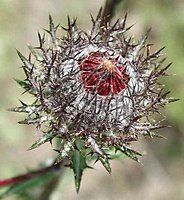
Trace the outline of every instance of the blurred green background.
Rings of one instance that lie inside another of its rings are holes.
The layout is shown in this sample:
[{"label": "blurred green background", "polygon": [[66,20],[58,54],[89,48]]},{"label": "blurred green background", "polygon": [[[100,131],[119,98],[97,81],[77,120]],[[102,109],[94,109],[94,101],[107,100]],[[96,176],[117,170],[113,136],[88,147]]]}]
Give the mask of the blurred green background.
[{"label": "blurred green background", "polygon": [[[183,100],[184,94],[184,0],[126,0],[117,7],[116,17],[123,17],[126,11],[128,12],[128,25],[135,24],[131,32],[138,40],[150,26],[152,30],[149,41],[154,44],[154,50],[166,45],[165,52],[168,58],[166,64],[173,62],[172,66],[169,70],[169,74],[177,74],[163,79],[163,81],[168,89],[172,91],[171,95],[176,98],[180,98],[180,101],[167,106],[164,112],[167,117],[166,123],[173,127],[161,130],[160,133],[168,139],[155,139],[150,141],[142,139],[139,144],[135,145],[136,149],[144,153],[142,160],[143,166],[126,158],[122,161],[112,161],[112,176],[109,176],[100,164],[95,165],[95,170],[87,170],[84,174],[79,195],[76,194],[71,171],[69,169],[65,176],[52,196],[52,200],[66,199],[67,200],[128,200],[140,200],[144,199],[149,200],[184,200],[184,125],[183,121],[184,115],[184,104]],[[97,13],[100,6],[104,5],[104,0],[46,0],[42,1],[34,0],[1,0],[0,3],[0,178],[7,178],[27,171],[27,169],[35,169],[43,161],[48,160],[52,157],[54,153],[50,144],[46,144],[35,150],[31,151],[26,151],[39,136],[39,134],[33,127],[29,127],[15,123],[24,117],[7,111],[8,108],[19,105],[18,98],[29,102],[31,97],[24,95],[20,95],[22,91],[13,79],[16,78],[23,79],[23,73],[20,67],[21,63],[16,53],[16,49],[20,50],[23,54],[28,55],[28,51],[27,44],[38,45],[37,31],[42,32],[42,28],[48,28],[48,16],[50,12],[56,24],[66,25],[66,15],[78,18],[78,25],[83,29],[87,30],[91,27],[90,12],[94,17]],[[14,197],[10,197],[9,199],[14,199]]]}]

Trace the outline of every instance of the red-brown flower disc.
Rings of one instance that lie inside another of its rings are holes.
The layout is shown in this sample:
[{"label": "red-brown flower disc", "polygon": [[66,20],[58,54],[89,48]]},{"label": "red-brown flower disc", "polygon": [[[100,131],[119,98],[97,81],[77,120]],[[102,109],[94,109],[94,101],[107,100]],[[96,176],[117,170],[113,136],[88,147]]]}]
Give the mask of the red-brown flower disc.
[{"label": "red-brown flower disc", "polygon": [[125,67],[118,62],[118,58],[114,58],[109,56],[106,52],[90,52],[88,56],[82,59],[79,64],[80,66],[81,74],[81,78],[83,82],[85,88],[87,92],[96,93],[103,96],[108,96],[106,95],[112,94],[116,95],[125,89],[129,79],[129,76],[126,74]]}]

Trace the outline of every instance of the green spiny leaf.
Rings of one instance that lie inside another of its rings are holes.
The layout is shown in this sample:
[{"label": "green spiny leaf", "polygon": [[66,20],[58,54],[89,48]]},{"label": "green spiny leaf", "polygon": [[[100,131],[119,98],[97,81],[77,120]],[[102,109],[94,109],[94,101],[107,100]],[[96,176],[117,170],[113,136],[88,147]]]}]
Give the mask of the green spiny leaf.
[{"label": "green spiny leaf", "polygon": [[35,95],[35,91],[32,87],[28,82],[24,80],[24,81],[16,79],[15,80],[25,91],[22,93],[28,92],[33,95]]},{"label": "green spiny leaf", "polygon": [[[33,64],[26,58],[17,49],[17,52],[22,62],[23,62],[24,65],[24,67],[26,67],[27,69],[32,70],[33,67]],[[25,68],[24,69],[25,69]]]},{"label": "green spiny leaf", "polygon": [[38,61],[42,61],[43,59],[43,57],[41,53],[35,48],[30,45],[28,47],[30,51],[36,59]]},{"label": "green spiny leaf", "polygon": [[84,143],[81,139],[77,139],[75,142],[76,147],[79,151],[83,148],[84,144]]},{"label": "green spiny leaf", "polygon": [[62,161],[64,158],[69,156],[69,152],[71,151],[72,146],[71,142],[65,142],[63,145],[62,149],[56,150],[55,151],[59,153],[59,154],[55,162],[55,164],[56,164]]},{"label": "green spiny leaf", "polygon": [[30,88],[30,84],[26,81],[22,81],[22,80],[15,79],[15,80],[23,89],[28,90]]},{"label": "green spiny leaf", "polygon": [[50,132],[45,133],[42,137],[39,137],[41,138],[37,140],[28,150],[30,150],[34,149],[47,142],[51,142],[52,140],[56,135],[57,134],[52,134],[54,133],[50,131]]},{"label": "green spiny leaf", "polygon": [[111,168],[108,157],[106,156],[105,158],[99,157],[99,159],[105,168],[108,172],[110,175],[111,173]]},{"label": "green spiny leaf", "polygon": [[142,156],[143,155],[138,152],[132,149],[131,148],[124,145],[121,147],[120,146],[115,148],[120,151],[130,158],[138,162],[139,162],[138,156]]},{"label": "green spiny leaf", "polygon": [[85,153],[81,151],[75,150],[72,155],[71,158],[72,162],[71,164],[71,168],[72,168],[74,173],[75,183],[77,193],[79,192],[81,180],[84,169],[88,167],[86,161],[86,157]]},{"label": "green spiny leaf", "polygon": [[56,36],[56,32],[59,26],[59,24],[56,26],[54,25],[53,20],[50,14],[49,17],[49,24],[50,28],[49,26],[50,30],[44,29],[46,32],[50,34],[54,43],[55,45],[57,40]]},{"label": "green spiny leaf", "polygon": [[53,32],[55,28],[54,25],[53,20],[51,15],[49,15],[49,22],[50,28],[50,32]]},{"label": "green spiny leaf", "polygon": [[21,105],[23,106],[8,109],[8,111],[18,112],[22,112],[31,114],[36,111],[38,111],[38,108],[40,107],[33,105]]},{"label": "green spiny leaf", "polygon": [[17,107],[8,109],[8,111],[19,112],[29,113],[28,109],[27,111],[27,106],[19,106],[21,107]]},{"label": "green spiny leaf", "polygon": [[40,48],[42,48],[45,42],[45,35],[44,33],[42,37],[41,35],[38,31],[38,37],[40,45]]},{"label": "green spiny leaf", "polygon": [[175,102],[181,100],[179,99],[173,98],[169,98],[167,99],[169,103]]},{"label": "green spiny leaf", "polygon": [[154,132],[150,132],[142,134],[146,137],[155,138],[153,137],[157,138],[161,138],[166,139],[165,137],[159,134],[153,133]]},{"label": "green spiny leaf", "polygon": [[45,122],[48,121],[49,121],[53,118],[52,117],[48,115],[46,116],[40,116],[33,118],[29,117],[23,120],[18,122],[20,124],[35,124],[40,125]]}]

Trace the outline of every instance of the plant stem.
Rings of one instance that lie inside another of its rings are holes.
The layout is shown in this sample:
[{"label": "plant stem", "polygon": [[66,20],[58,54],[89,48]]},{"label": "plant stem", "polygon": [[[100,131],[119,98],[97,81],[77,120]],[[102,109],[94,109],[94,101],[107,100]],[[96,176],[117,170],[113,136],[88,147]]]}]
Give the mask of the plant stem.
[{"label": "plant stem", "polygon": [[25,174],[14,177],[8,179],[0,180],[0,187],[5,187],[16,184],[24,182],[32,179],[39,176],[44,175],[44,174],[49,172],[56,171],[60,170],[61,166],[63,166],[63,164],[67,161],[63,160],[62,162],[55,164],[50,165],[52,166],[44,167],[46,168],[36,170]]},{"label": "plant stem", "polygon": [[115,11],[117,4],[121,2],[122,1],[124,0],[106,0],[105,6],[103,10],[102,19],[103,19],[102,21],[102,25],[107,24],[105,23],[110,22],[115,12]]},{"label": "plant stem", "polygon": [[[65,170],[64,166],[62,169],[60,169],[60,174],[56,177],[52,178],[44,187],[43,190],[39,196],[39,198],[37,199],[42,200],[50,200],[50,197],[55,189],[56,189],[59,183],[59,182],[65,171]],[[68,160],[69,159],[65,159],[61,162],[63,163],[60,163],[60,168],[65,165]]]}]

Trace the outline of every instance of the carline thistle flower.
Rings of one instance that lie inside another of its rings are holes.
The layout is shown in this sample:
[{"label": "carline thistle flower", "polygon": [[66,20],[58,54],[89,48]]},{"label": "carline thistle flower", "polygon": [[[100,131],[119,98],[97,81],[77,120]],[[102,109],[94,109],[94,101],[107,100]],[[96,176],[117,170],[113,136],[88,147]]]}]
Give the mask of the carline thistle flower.
[{"label": "carline thistle flower", "polygon": [[[29,58],[25,58],[19,51],[18,53],[23,63],[23,67],[26,77],[24,81],[16,80],[28,93],[34,96],[35,100],[31,105],[21,102],[22,106],[12,109],[14,111],[27,113],[27,118],[19,123],[34,124],[43,132],[43,136],[32,145],[31,149],[35,148],[46,142],[51,141],[56,137],[60,138],[59,157],[57,162],[68,156],[70,164],[74,171],[77,190],[79,189],[82,172],[88,165],[89,157],[95,158],[100,161],[110,174],[111,171],[109,161],[112,157],[112,150],[118,151],[137,161],[141,154],[130,147],[131,142],[138,140],[140,136],[159,136],[151,131],[164,127],[161,122],[164,118],[159,109],[172,100],[166,97],[169,92],[163,93],[163,87],[158,81],[159,77],[166,75],[166,71],[170,64],[162,68],[162,64],[165,59],[161,52],[163,48],[153,53],[150,53],[151,44],[146,43],[149,31],[145,35],[142,39],[136,42],[133,38],[128,36],[128,31],[131,27],[126,28],[126,20],[127,16],[122,20],[117,20],[114,24],[106,23],[102,23],[101,9],[96,18],[92,18],[92,30],[88,33],[77,28],[76,19],[72,20],[68,17],[68,27],[55,26],[50,15],[50,30],[45,30],[49,35],[50,40],[46,41],[45,33],[42,37],[39,32],[39,47],[33,47],[29,46],[30,52]],[[60,28],[67,32],[65,35],[59,38],[57,33]],[[153,114],[158,113],[161,117],[160,121],[155,121]]]}]

